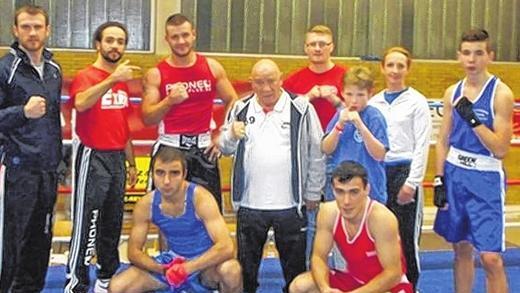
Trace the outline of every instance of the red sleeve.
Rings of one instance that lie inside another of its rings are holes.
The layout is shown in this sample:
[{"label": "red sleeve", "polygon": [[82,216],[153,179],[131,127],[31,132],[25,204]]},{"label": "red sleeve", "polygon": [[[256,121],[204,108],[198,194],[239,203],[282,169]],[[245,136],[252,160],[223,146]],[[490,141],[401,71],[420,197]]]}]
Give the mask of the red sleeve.
[{"label": "red sleeve", "polygon": [[74,101],[76,94],[85,90],[92,86],[89,80],[88,74],[83,70],[82,70],[75,76],[69,88],[69,94],[71,101]]},{"label": "red sleeve", "polygon": [[295,75],[300,71],[298,70],[294,72],[293,72],[290,74],[288,76],[283,82],[283,88],[290,92],[296,91],[295,90],[295,84],[294,86],[295,80]]}]

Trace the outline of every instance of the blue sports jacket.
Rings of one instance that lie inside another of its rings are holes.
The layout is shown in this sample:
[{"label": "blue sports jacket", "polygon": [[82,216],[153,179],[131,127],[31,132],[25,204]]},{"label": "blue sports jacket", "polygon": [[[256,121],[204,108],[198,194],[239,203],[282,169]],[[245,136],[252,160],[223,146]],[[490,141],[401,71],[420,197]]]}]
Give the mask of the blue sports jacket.
[{"label": "blue sports jacket", "polygon": [[[14,41],[8,54],[0,58],[0,132],[5,138],[3,142],[4,152],[3,164],[9,167],[20,167],[37,170],[56,170],[62,155],[62,138],[60,120],[60,106],[62,79],[60,66],[52,60],[52,53],[47,50],[43,51],[44,72],[42,77],[32,65],[30,60],[26,53],[20,49],[18,43]],[[32,95],[38,95],[46,98],[46,114],[38,119],[27,119],[24,114],[23,107]]]}]

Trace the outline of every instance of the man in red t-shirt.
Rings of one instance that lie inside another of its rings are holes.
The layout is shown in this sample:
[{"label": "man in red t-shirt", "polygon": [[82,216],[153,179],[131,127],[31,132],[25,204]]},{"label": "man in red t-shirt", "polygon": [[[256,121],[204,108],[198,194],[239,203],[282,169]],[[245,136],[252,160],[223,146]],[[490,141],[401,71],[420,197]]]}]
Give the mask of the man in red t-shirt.
[{"label": "man in red t-shirt", "polygon": [[[297,94],[306,96],[314,107],[318,115],[323,131],[327,126],[339,107],[342,107],[343,98],[341,96],[343,77],[346,71],[344,67],[334,64],[331,59],[331,54],[334,48],[332,31],[329,27],[322,25],[316,25],[306,33],[305,46],[304,50],[308,57],[309,65],[289,75],[283,84],[284,88],[288,91]],[[312,247],[316,226],[316,209],[319,201],[307,201],[306,202],[308,222],[306,258],[308,264]]]},{"label": "man in red t-shirt", "polygon": [[67,267],[67,277],[64,292],[87,292],[89,288],[89,265],[93,255],[97,254],[97,280],[93,292],[107,292],[109,281],[119,267],[118,247],[123,215],[123,206],[127,169],[124,160],[128,161],[129,185],[136,184],[137,175],[127,119],[130,110],[129,105],[128,88],[125,82],[131,79],[135,70],[141,70],[136,66],[128,65],[129,61],[119,62],[123,55],[128,41],[128,32],[123,24],[116,22],[106,22],[98,27],[94,34],[94,44],[97,51],[97,58],[95,62],[77,74],[70,87],[70,95],[76,111],[76,131],[79,141],[73,145],[73,168],[74,172],[73,195],[73,230]]},{"label": "man in red t-shirt", "polygon": [[[376,292],[413,293],[413,286],[406,278],[406,263],[401,249],[397,219],[393,213],[384,205],[369,198],[370,187],[366,170],[362,165],[353,161],[344,161],[333,171],[332,182],[335,202],[329,202],[320,206],[315,244],[311,260],[311,271],[300,275],[290,284],[289,293],[318,292],[337,293],[346,292]],[[328,264],[328,256],[332,248],[334,243],[348,263],[348,267],[344,271],[330,268]]]},{"label": "man in red t-shirt", "polygon": [[342,100],[341,94],[343,77],[346,71],[344,67],[334,64],[331,59],[331,54],[334,48],[333,37],[332,32],[329,27],[322,25],[316,25],[309,30],[306,34],[305,45],[304,50],[308,57],[309,62],[308,66],[290,74],[284,82],[284,88],[288,91],[297,94],[307,96],[315,108],[321,123],[323,131],[325,130],[329,122],[336,112],[336,108],[341,106]]},{"label": "man in red t-shirt", "polygon": [[[163,144],[182,150],[186,154],[188,165],[188,173],[186,179],[201,185],[208,189],[215,197],[220,208],[222,208],[219,168],[217,160],[220,153],[212,139],[212,109],[215,98],[220,98],[227,107],[237,96],[221,64],[212,58],[207,58],[195,52],[194,47],[196,35],[192,22],[182,14],[172,14],[167,20],[165,26],[166,33],[165,38],[171,50],[171,54],[154,68],[150,69],[144,77],[144,91],[142,109],[143,119],[146,124],[159,124],[159,137],[151,152],[153,156]],[[149,184],[151,189],[151,179]]]}]

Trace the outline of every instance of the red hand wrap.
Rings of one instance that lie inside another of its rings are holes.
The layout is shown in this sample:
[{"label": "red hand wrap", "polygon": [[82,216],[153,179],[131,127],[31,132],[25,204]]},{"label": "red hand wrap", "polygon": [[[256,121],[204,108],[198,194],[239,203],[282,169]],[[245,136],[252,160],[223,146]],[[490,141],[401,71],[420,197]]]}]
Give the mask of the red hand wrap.
[{"label": "red hand wrap", "polygon": [[177,263],[173,264],[169,269],[168,268],[165,274],[166,279],[171,286],[178,287],[182,285],[187,279],[188,275],[184,267],[184,261],[181,262],[183,263]]},{"label": "red hand wrap", "polygon": [[335,126],[336,131],[340,132],[338,133],[343,133],[344,127],[345,126],[341,126],[337,123]]},{"label": "red hand wrap", "polygon": [[178,256],[171,260],[169,263],[165,264],[162,265],[165,271],[166,270],[167,270],[175,264],[180,264],[185,262],[185,258],[181,256]]}]

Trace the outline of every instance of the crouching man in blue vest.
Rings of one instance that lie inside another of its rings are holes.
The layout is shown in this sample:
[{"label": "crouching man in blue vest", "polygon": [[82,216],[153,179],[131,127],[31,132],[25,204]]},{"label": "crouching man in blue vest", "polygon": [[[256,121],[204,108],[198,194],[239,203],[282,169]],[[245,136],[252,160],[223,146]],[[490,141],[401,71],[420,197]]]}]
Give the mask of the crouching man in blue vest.
[{"label": "crouching man in blue vest", "polygon": [[[184,179],[187,173],[185,156],[181,152],[171,147],[163,147],[158,151],[152,162],[154,184],[156,189],[143,197],[136,205],[133,214],[133,223],[128,246],[128,257],[132,264],[130,268],[113,278],[110,283],[110,292],[140,292],[169,289],[175,292],[210,292],[214,290],[221,292],[242,292],[241,267],[234,257],[234,246],[223,217],[220,213],[214,197],[204,188]],[[149,256],[143,251],[149,227],[152,223],[157,226],[167,242],[169,249],[154,258]]]}]

